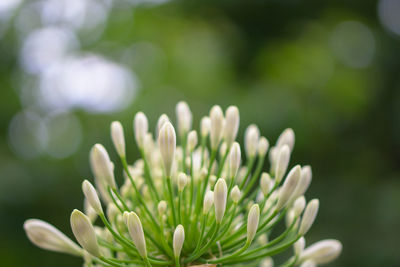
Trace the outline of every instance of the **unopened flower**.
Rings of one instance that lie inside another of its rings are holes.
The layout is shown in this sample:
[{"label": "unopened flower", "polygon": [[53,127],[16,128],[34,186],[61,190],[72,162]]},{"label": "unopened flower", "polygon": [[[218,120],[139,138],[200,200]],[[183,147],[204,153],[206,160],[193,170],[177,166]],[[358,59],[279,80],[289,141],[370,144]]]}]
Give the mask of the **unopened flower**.
[{"label": "unopened flower", "polygon": [[193,151],[195,148],[198,142],[197,132],[195,131],[190,131],[187,138],[187,147],[189,152],[193,152]]},{"label": "unopened flower", "polygon": [[288,202],[295,190],[299,181],[301,173],[301,168],[298,164],[290,171],[280,191],[278,202],[276,208],[278,210],[284,207]]},{"label": "unopened flower", "polygon": [[263,173],[262,174],[260,180],[260,186],[263,194],[266,196],[269,194],[271,185],[271,179],[269,174],[265,172]]},{"label": "unopened flower", "polygon": [[142,258],[146,258],[147,256],[146,245],[142,224],[139,218],[135,212],[130,212],[127,216],[126,222],[129,233],[132,239]]},{"label": "unopened flower", "polygon": [[159,118],[157,124],[156,131],[156,135],[158,138],[159,132],[164,124],[165,123],[170,121],[167,115],[166,114],[162,114]]},{"label": "unopened flower", "polygon": [[190,130],[192,125],[192,114],[189,107],[187,103],[183,101],[180,101],[176,106],[176,114],[178,122],[178,132],[180,136],[182,136]]},{"label": "unopened flower", "polygon": [[232,189],[231,194],[231,195],[233,202],[237,204],[240,198],[241,194],[240,190],[238,186],[236,186]]},{"label": "unopened flower", "polygon": [[230,146],[236,138],[239,126],[239,111],[237,107],[235,106],[230,106],[226,111],[225,119],[224,138],[228,146]]},{"label": "unopened flower", "polygon": [[178,225],[175,230],[173,238],[173,245],[174,255],[175,257],[179,257],[181,253],[182,248],[185,238],[185,233],[184,228],[182,225]]},{"label": "unopened flower", "polygon": [[139,112],[135,115],[134,122],[134,129],[136,141],[139,147],[139,148],[143,148],[144,138],[148,131],[148,122],[147,118],[144,114],[143,112]]},{"label": "unopened flower", "polygon": [[229,156],[229,176],[230,178],[234,178],[236,176],[240,166],[241,160],[241,154],[240,145],[236,142],[235,141],[232,145]]},{"label": "unopened flower", "polygon": [[181,172],[180,174],[179,172],[178,179],[178,187],[179,191],[182,191],[186,185],[187,183],[187,179],[188,181],[187,175],[185,173]]},{"label": "unopened flower", "polygon": [[286,145],[289,147],[290,151],[292,151],[294,146],[295,140],[295,136],[293,130],[290,128],[286,128],[279,137],[276,145],[278,147],[283,147],[281,146]]},{"label": "unopened flower", "polygon": [[227,186],[225,181],[223,178],[219,178],[217,182],[214,189],[214,197],[215,215],[216,221],[217,223],[221,223],[223,217],[225,212],[226,207],[227,195]]},{"label": "unopened flower", "polygon": [[207,214],[210,210],[214,202],[214,192],[212,191],[207,191],[204,198],[203,211],[204,214]]},{"label": "unopened flower", "polygon": [[312,225],[315,219],[318,212],[319,204],[319,200],[317,199],[312,199],[308,204],[304,212],[302,220],[300,225],[299,234],[302,235],[306,234]]},{"label": "unopened flower", "polygon": [[90,154],[90,158],[92,170],[96,178],[97,179],[102,183],[106,184],[112,188],[116,188],[116,186],[113,169],[113,165],[105,148],[100,144],[96,144],[92,149]]},{"label": "unopened flower", "polygon": [[215,150],[216,149],[217,149],[219,144],[222,137],[224,126],[224,118],[223,113],[221,107],[216,105],[217,106],[213,106],[210,112],[210,136],[211,148]]},{"label": "unopened flower", "polygon": [[257,152],[260,133],[258,127],[255,125],[253,124],[247,127],[245,134],[245,145],[246,155],[250,158],[255,156]]},{"label": "unopened flower", "polygon": [[203,117],[201,120],[201,135],[202,137],[206,137],[210,132],[211,125],[211,121],[209,117]]},{"label": "unopened flower", "polygon": [[103,214],[103,211],[100,200],[97,194],[96,190],[91,183],[87,180],[85,180],[82,184],[82,190],[91,207],[95,210],[98,215]]},{"label": "unopened flower", "polygon": [[114,146],[119,156],[123,158],[125,157],[125,144],[124,133],[123,128],[120,122],[116,121],[113,121],[111,125],[111,135]]},{"label": "unopened flower", "polygon": [[269,147],[269,143],[267,139],[265,137],[261,137],[259,140],[258,144],[258,148],[257,149],[260,157],[264,157],[265,156],[267,152]]},{"label": "unopened flower", "polygon": [[316,243],[305,249],[300,255],[300,262],[310,260],[317,264],[322,264],[331,262],[339,256],[342,250],[342,244],[337,240],[331,239],[323,240]]},{"label": "unopened flower", "polygon": [[260,212],[259,206],[258,204],[254,204],[251,208],[249,212],[247,223],[247,242],[250,243],[253,239],[255,235],[258,228]]},{"label": "unopened flower", "polygon": [[176,136],[174,128],[170,122],[166,122],[161,129],[159,134],[158,141],[159,147],[164,165],[165,174],[166,174],[168,178],[171,174],[171,170],[175,153],[176,145]]},{"label": "unopened flower", "polygon": [[294,250],[295,254],[299,256],[303,251],[305,247],[305,239],[306,238],[302,237],[292,246],[294,246]]},{"label": "unopened flower", "polygon": [[276,181],[279,183],[283,177],[287,169],[289,163],[290,157],[290,147],[285,144],[279,150],[276,164],[275,177]]}]

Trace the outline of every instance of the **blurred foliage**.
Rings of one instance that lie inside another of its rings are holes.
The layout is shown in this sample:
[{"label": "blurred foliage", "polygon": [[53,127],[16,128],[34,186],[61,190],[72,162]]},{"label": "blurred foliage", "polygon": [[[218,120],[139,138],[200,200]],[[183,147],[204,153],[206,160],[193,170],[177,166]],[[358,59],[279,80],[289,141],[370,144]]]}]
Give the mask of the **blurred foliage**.
[{"label": "blurred foliage", "polygon": [[[35,217],[49,221],[70,236],[69,215],[73,208],[82,206],[81,180],[91,177],[87,154],[94,143],[102,143],[112,152],[108,124],[113,120],[120,120],[125,127],[130,161],[138,157],[132,133],[132,121],[134,113],[140,110],[147,114],[153,129],[159,115],[165,113],[174,119],[174,105],[180,100],[186,100],[193,110],[195,127],[213,104],[219,104],[225,108],[231,104],[237,105],[241,113],[241,125],[239,138],[243,138],[244,128],[251,123],[258,124],[263,134],[273,143],[284,128],[292,127],[296,134],[296,144],[292,162],[313,165],[313,182],[306,198],[320,197],[321,207],[316,224],[306,240],[308,244],[323,238],[335,238],[341,240],[344,246],[343,256],[330,266],[398,266],[400,262],[398,247],[400,216],[400,45],[399,38],[384,30],[378,19],[376,1],[302,1],[298,0],[272,1],[236,1],[173,1],[159,5],[118,3],[111,9],[104,30],[97,39],[88,38],[85,31],[78,34],[83,51],[100,54],[127,67],[138,80],[139,90],[129,107],[121,111],[107,114],[96,114],[79,109],[72,111],[81,124],[82,140],[77,151],[67,158],[57,159],[45,154],[32,159],[20,157],[10,144],[10,123],[13,116],[26,108],[26,97],[20,94],[21,79],[27,79],[19,65],[19,33],[10,25],[2,35],[0,45],[1,130],[0,155],[0,256],[3,266],[80,266],[80,260],[38,249],[28,241],[22,229],[24,219]],[[340,24],[351,21],[366,34],[357,35],[360,31],[335,34]],[[364,56],[370,56],[361,68],[351,64],[363,64]],[[57,141],[65,142],[62,137]]]}]

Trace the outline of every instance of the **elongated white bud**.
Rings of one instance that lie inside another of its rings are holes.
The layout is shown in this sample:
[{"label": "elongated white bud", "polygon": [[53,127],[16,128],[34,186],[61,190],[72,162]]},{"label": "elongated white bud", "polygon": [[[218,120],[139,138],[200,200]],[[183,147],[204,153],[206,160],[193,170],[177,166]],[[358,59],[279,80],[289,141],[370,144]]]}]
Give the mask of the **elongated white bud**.
[{"label": "elongated white bud", "polygon": [[294,146],[295,140],[295,136],[293,130],[290,128],[288,128],[284,130],[278,138],[276,145],[277,147],[281,147],[284,145],[288,145],[288,146],[291,152],[292,151]]},{"label": "elongated white bud", "polygon": [[264,196],[266,196],[268,195],[270,190],[271,190],[271,179],[269,174],[265,172],[263,172],[260,179],[260,183],[261,191],[263,192]]},{"label": "elongated white bud", "polygon": [[301,169],[300,165],[296,165],[289,173],[281,189],[280,189],[278,201],[276,207],[277,210],[279,210],[285,206],[289,201],[296,188],[300,178],[301,173]]},{"label": "elongated white bud", "polygon": [[148,131],[148,122],[147,118],[143,112],[139,112],[135,115],[134,122],[134,129],[136,141],[139,148],[141,149],[143,148],[144,138]]},{"label": "elongated white bud", "polygon": [[304,194],[307,190],[310,185],[312,178],[312,176],[311,167],[307,165],[308,166],[303,166],[301,170],[301,175],[299,183],[293,195],[294,198],[296,198]]},{"label": "elongated white bud", "polygon": [[182,172],[180,172],[178,176],[178,190],[181,192],[184,188],[186,186],[187,182],[188,179],[186,174]]},{"label": "elongated white bud", "polygon": [[214,202],[214,192],[212,191],[207,191],[204,198],[203,209],[203,213],[206,214],[209,212]]},{"label": "elongated white bud", "polygon": [[214,106],[213,106],[210,112],[210,139],[211,147],[213,150],[217,149],[221,139],[224,127],[224,118],[222,110],[220,106],[216,105]]},{"label": "elongated white bud", "polygon": [[66,253],[74,255],[81,256],[83,252],[79,246],[60,231],[52,225],[44,221],[36,219],[29,219],[24,222],[24,229],[30,241],[37,246],[43,249],[59,252]]},{"label": "elongated white bud", "polygon": [[116,186],[113,169],[113,165],[105,148],[100,144],[95,144],[91,150],[90,155],[90,159],[92,170],[96,178],[97,179],[103,183],[110,186],[112,188],[116,188]]},{"label": "elongated white bud", "polygon": [[178,132],[180,136],[182,136],[190,130],[192,126],[192,114],[189,107],[187,103],[183,101],[180,101],[176,106],[176,112],[178,127]]},{"label": "elongated white bud", "polygon": [[240,167],[241,159],[241,152],[240,145],[236,142],[234,142],[230,150],[229,157],[229,177],[232,178],[236,177],[238,171]]},{"label": "elongated white bud", "polygon": [[193,130],[194,131],[190,131],[187,138],[187,148],[190,153],[194,150],[198,142],[198,139],[197,132]]},{"label": "elongated white bud", "polygon": [[219,178],[215,186],[214,191],[214,198],[215,214],[216,222],[220,224],[222,220],[225,212],[226,207],[227,193],[227,186],[225,181],[223,178]]},{"label": "elongated white bud", "polygon": [[143,229],[142,224],[139,218],[135,212],[130,212],[127,216],[127,220],[126,220],[129,233],[139,253],[142,258],[146,258],[147,256],[146,244]]},{"label": "elongated white bud", "polygon": [[312,260],[307,260],[301,264],[300,267],[317,267],[317,264]]},{"label": "elongated white bud", "polygon": [[267,152],[269,147],[269,143],[267,139],[265,137],[261,137],[259,140],[258,145],[258,153],[260,157],[264,157],[265,156]]},{"label": "elongated white bud", "polygon": [[185,237],[184,227],[181,224],[176,227],[173,237],[173,245],[174,255],[177,259],[180,256]]},{"label": "elongated white bud", "polygon": [[241,193],[239,188],[236,184],[236,187],[235,185],[231,192],[231,195],[233,202],[237,204],[240,199],[241,195]]},{"label": "elongated white bud", "polygon": [[287,169],[289,163],[290,157],[290,150],[288,146],[287,145],[283,145],[278,154],[277,163],[276,162],[275,178],[278,183],[281,181]]},{"label": "elongated white bud", "polygon": [[111,125],[111,135],[114,146],[119,156],[123,158],[125,157],[125,141],[123,128],[120,122],[118,121],[114,121]]},{"label": "elongated white bud", "polygon": [[226,111],[226,115],[224,131],[224,137],[225,141],[229,147],[232,143],[233,143],[236,138],[239,126],[239,121],[240,121],[238,108],[235,106],[229,106],[227,110]]},{"label": "elongated white bud", "polygon": [[247,222],[247,242],[252,242],[253,239],[257,231],[259,222],[260,211],[259,206],[258,204],[254,204],[250,209]]},{"label": "elongated white bud", "polygon": [[164,124],[165,122],[169,122],[170,121],[168,116],[166,114],[162,114],[159,118],[157,122],[156,133],[156,137],[158,137],[159,133],[159,132]]},{"label": "elongated white bud", "polygon": [[305,239],[306,238],[302,237],[297,241],[296,241],[294,245],[293,244],[295,254],[299,256],[303,251],[305,247]]},{"label": "elongated white bud", "polygon": [[210,132],[211,125],[211,121],[209,117],[203,117],[201,120],[200,131],[201,129],[201,135],[202,137],[206,137]]},{"label": "elongated white bud", "polygon": [[293,208],[295,217],[301,216],[300,215],[303,211],[306,205],[306,201],[304,196],[299,196],[295,201],[293,205]]},{"label": "elongated white bud", "polygon": [[158,205],[158,210],[159,214],[163,215],[166,211],[167,207],[167,205],[166,201],[163,200],[159,202]]},{"label": "elongated white bud", "polygon": [[303,215],[299,230],[299,234],[301,235],[305,235],[311,227],[315,219],[318,212],[319,204],[319,200],[317,199],[313,199],[307,205]]},{"label": "elongated white bud", "polygon": [[101,255],[99,247],[97,241],[97,239],[94,228],[89,218],[79,210],[75,209],[72,213],[70,219],[71,227],[74,235],[80,245],[88,252],[94,256],[98,257]]},{"label": "elongated white bud", "polygon": [[166,122],[161,129],[159,134],[158,141],[159,147],[161,154],[164,166],[165,173],[168,178],[171,174],[171,170],[175,154],[176,146],[176,137],[175,130],[171,123],[170,122]]},{"label": "elongated white bud", "polygon": [[90,205],[93,209],[98,215],[103,214],[103,210],[101,204],[101,203],[96,190],[92,184],[87,180],[84,180],[83,184],[82,182],[82,190],[86,198]]},{"label": "elongated white bud", "polygon": [[246,155],[250,158],[254,157],[256,155],[258,147],[258,145],[260,134],[258,127],[255,125],[253,124],[247,127],[245,134],[245,145]]},{"label": "elongated white bud", "polygon": [[340,241],[333,239],[326,239],[328,240],[323,240],[315,243],[303,251],[300,256],[300,262],[304,261],[311,260],[317,264],[323,264],[331,262],[339,256],[342,250],[342,245]]}]

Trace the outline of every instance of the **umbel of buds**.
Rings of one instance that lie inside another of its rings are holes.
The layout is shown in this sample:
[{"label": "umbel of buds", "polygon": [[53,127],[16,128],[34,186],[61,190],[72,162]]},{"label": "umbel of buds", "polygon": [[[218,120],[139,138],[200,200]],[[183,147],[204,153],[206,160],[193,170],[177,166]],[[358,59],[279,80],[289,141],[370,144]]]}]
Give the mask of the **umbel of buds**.
[{"label": "umbel of buds", "polygon": [[[261,133],[258,127],[251,123],[245,131],[242,145],[236,140],[239,130],[239,109],[233,105],[224,110],[218,105],[213,106],[208,116],[201,118],[199,127],[193,127],[192,113],[187,103],[182,101],[176,105],[176,126],[172,124],[167,115],[162,114],[152,128],[156,132],[150,133],[148,119],[144,113],[138,111],[133,120],[133,132],[141,157],[135,160],[129,159],[126,150],[125,134],[129,136],[119,121],[111,122],[111,138],[114,148],[119,159],[111,159],[105,147],[100,144],[94,144],[89,156],[94,182],[85,179],[82,184],[84,212],[74,209],[69,220],[77,244],[47,222],[29,218],[23,225],[29,240],[40,248],[82,257],[85,266],[111,266],[115,267],[142,266],[191,266],[242,265],[251,261],[254,266],[273,266],[275,256],[293,247],[293,254],[282,266],[315,266],[332,261],[338,257],[342,249],[341,243],[333,239],[322,240],[306,248],[305,236],[316,221],[319,205],[319,199],[308,200],[305,194],[312,180],[311,166],[296,165],[289,162],[295,143],[295,136],[292,129],[285,129],[273,146]],[[117,184],[114,174],[123,173],[123,183]],[[263,169],[269,158],[269,171]],[[114,166],[121,166],[123,170],[114,170]],[[119,160],[121,164],[114,164],[112,160]]]}]

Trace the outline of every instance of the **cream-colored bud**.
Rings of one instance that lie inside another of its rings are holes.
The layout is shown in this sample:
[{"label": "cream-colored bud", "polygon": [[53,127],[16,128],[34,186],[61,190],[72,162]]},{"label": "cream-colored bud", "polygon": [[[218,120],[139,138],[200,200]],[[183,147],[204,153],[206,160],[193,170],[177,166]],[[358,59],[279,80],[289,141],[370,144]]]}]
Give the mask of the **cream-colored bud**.
[{"label": "cream-colored bud", "polygon": [[263,259],[260,264],[260,267],[274,267],[274,263],[272,258],[271,257],[267,257]]},{"label": "cream-colored bud", "polygon": [[126,226],[128,222],[129,212],[128,211],[124,211],[123,216],[123,221],[125,224]]},{"label": "cream-colored bud", "polygon": [[214,191],[214,198],[215,214],[216,222],[220,224],[222,220],[225,212],[226,207],[227,193],[227,186],[225,181],[223,178],[219,178],[215,186]]},{"label": "cream-colored bud", "polygon": [[294,243],[294,246],[293,244],[295,254],[299,256],[303,251],[305,247],[305,238],[303,237],[302,236],[299,240]]},{"label": "cream-colored bud", "polygon": [[271,187],[271,179],[269,174],[265,172],[263,172],[260,179],[260,183],[261,191],[262,191],[264,196],[267,196],[269,194]]},{"label": "cream-colored bud", "polygon": [[180,256],[185,237],[184,227],[181,224],[176,227],[173,237],[173,245],[174,255],[177,259]]},{"label": "cream-colored bud", "polygon": [[307,205],[303,215],[299,230],[299,234],[301,235],[305,235],[311,227],[315,219],[318,212],[319,204],[319,200],[317,199],[313,199]]},{"label": "cream-colored bud", "polygon": [[182,136],[190,130],[192,126],[192,114],[189,107],[187,103],[183,101],[180,101],[176,106],[176,112],[178,127],[178,132],[180,136]]},{"label": "cream-colored bud", "polygon": [[222,158],[226,153],[227,149],[227,143],[225,142],[223,142],[220,147],[219,153]]},{"label": "cream-colored bud", "polygon": [[170,122],[166,122],[161,129],[159,134],[158,141],[159,147],[161,154],[163,162],[165,173],[167,177],[170,177],[171,173],[172,166],[175,154],[176,146],[176,137],[175,130],[171,123]]},{"label": "cream-colored bud", "polygon": [[90,155],[90,160],[92,171],[97,179],[103,183],[104,183],[112,188],[116,188],[116,186],[113,169],[113,165],[105,148],[100,144],[95,144],[91,150]]},{"label": "cream-colored bud", "polygon": [[79,210],[75,209],[72,213],[70,219],[71,227],[74,235],[80,245],[88,252],[94,256],[99,257],[100,255],[100,251],[99,246],[97,242],[97,239],[94,228],[89,218]]},{"label": "cream-colored bud", "polygon": [[163,200],[159,202],[158,205],[158,210],[159,214],[163,215],[166,211],[167,207],[167,205],[166,201]]},{"label": "cream-colored bud", "polygon": [[209,117],[203,117],[201,120],[200,131],[201,129],[201,135],[202,137],[206,137],[210,132],[211,125],[211,121]]},{"label": "cream-colored bud", "polygon": [[125,141],[123,128],[120,122],[118,121],[114,121],[111,125],[111,135],[114,146],[119,156],[123,158],[125,157]]},{"label": "cream-colored bud", "polygon": [[289,163],[290,157],[290,150],[288,146],[287,145],[283,145],[280,149],[277,160],[275,174],[275,180],[279,183],[282,179],[284,175],[285,174]]},{"label": "cream-colored bud", "polygon": [[292,151],[294,146],[295,140],[295,136],[293,130],[290,128],[288,128],[284,130],[278,138],[276,145],[277,147],[281,147],[284,145],[288,145],[288,146],[291,152]]},{"label": "cream-colored bud", "polygon": [[181,191],[182,191],[187,184],[188,179],[186,174],[182,172],[180,172],[178,176],[178,190]]},{"label": "cream-colored bud", "polygon": [[229,157],[229,178],[235,178],[240,167],[241,161],[241,152],[240,145],[236,142],[234,142],[230,150]]},{"label": "cream-colored bud", "polygon": [[300,262],[304,261],[311,260],[317,264],[323,264],[331,262],[339,256],[342,250],[342,245],[340,241],[332,239],[326,239],[328,240],[323,240],[315,243],[303,251],[300,256]]},{"label": "cream-colored bud", "polygon": [[100,200],[97,193],[95,188],[94,187],[88,180],[84,180],[84,181],[82,184],[82,190],[85,196],[91,207],[95,210],[98,215],[103,214],[103,211]]},{"label": "cream-colored bud", "polygon": [[59,252],[66,253],[74,255],[81,256],[83,252],[81,248],[74,242],[66,236],[60,231],[52,225],[48,223],[41,220],[35,219],[29,219],[24,222],[24,229],[30,241],[37,246],[43,249]]},{"label": "cream-colored bud", "polygon": [[304,194],[307,190],[311,183],[312,177],[311,167],[307,165],[308,166],[303,166],[301,170],[301,175],[299,183],[296,189],[294,195],[293,193],[294,198],[296,198]]},{"label": "cream-colored bud", "polygon": [[300,215],[303,211],[306,205],[306,201],[304,196],[299,196],[295,201],[293,205],[293,208],[295,216],[296,217],[300,216]]},{"label": "cream-colored bud", "polygon": [[258,153],[260,157],[264,157],[265,156],[267,152],[269,147],[269,143],[267,139],[265,137],[261,137],[259,140],[258,145]]},{"label": "cream-colored bud", "polygon": [[229,106],[226,111],[226,115],[224,133],[224,137],[225,141],[229,147],[232,143],[233,143],[236,138],[239,126],[239,121],[240,121],[238,108],[235,106]]},{"label": "cream-colored bud", "polygon": [[245,145],[246,155],[250,158],[254,157],[256,155],[258,147],[258,145],[260,134],[258,127],[256,125],[252,124],[253,125],[248,126],[245,132]]},{"label": "cream-colored bud", "polygon": [[307,260],[301,264],[300,267],[317,267],[317,264],[312,260]]},{"label": "cream-colored bud", "polygon": [[286,178],[284,183],[280,190],[277,204],[276,209],[279,210],[285,206],[289,201],[296,188],[300,178],[301,173],[301,169],[300,165],[296,165],[289,173]]},{"label": "cream-colored bud", "polygon": [[159,132],[164,124],[165,122],[169,122],[170,121],[168,116],[166,114],[162,114],[159,118],[157,122],[156,133],[157,138],[159,133]]},{"label": "cream-colored bud", "polygon": [[197,146],[198,140],[197,132],[193,130],[194,131],[190,131],[187,138],[187,148],[189,152],[193,152],[196,146]]},{"label": "cream-colored bud", "polygon": [[146,244],[143,229],[142,224],[139,218],[135,212],[130,212],[127,216],[127,227],[130,235],[139,253],[142,258],[146,258],[147,256]]},{"label": "cream-colored bud", "polygon": [[241,195],[241,193],[239,188],[236,184],[236,186],[234,186],[231,192],[231,197],[233,201],[233,202],[237,204],[240,199]]},{"label": "cream-colored bud", "polygon": [[214,106],[213,106],[210,112],[210,138],[211,148],[214,150],[218,148],[220,141],[221,140],[224,127],[224,118],[222,110],[220,106],[216,105]]},{"label": "cream-colored bud", "polygon": [[216,184],[217,178],[215,175],[210,175],[209,182],[209,183],[211,187],[214,186],[215,182]]},{"label": "cream-colored bud", "polygon": [[207,191],[204,198],[203,209],[203,213],[206,214],[209,212],[214,202],[214,192],[212,191]]},{"label": "cream-colored bud", "polygon": [[84,214],[87,215],[92,223],[97,219],[98,215],[98,214],[92,207],[86,198],[84,200],[83,206]]},{"label": "cream-colored bud", "polygon": [[247,225],[247,242],[251,243],[257,231],[259,222],[260,211],[259,206],[258,204],[254,204],[250,209],[248,216]]},{"label": "cream-colored bud", "polygon": [[148,130],[148,122],[147,118],[143,112],[139,112],[135,115],[134,120],[134,129],[136,141],[138,145],[138,147],[142,149],[145,136],[147,134]]}]

